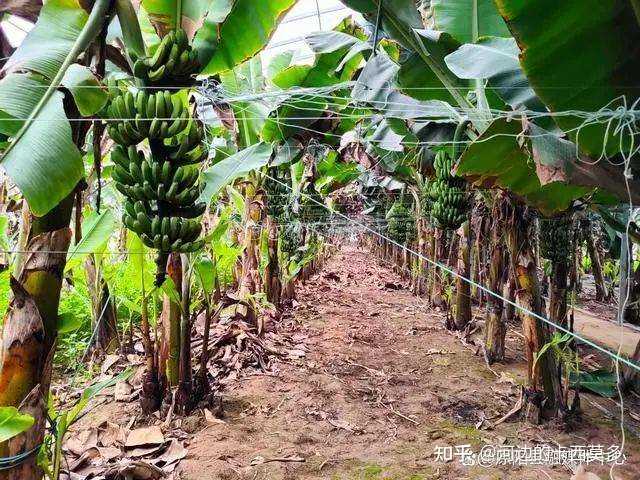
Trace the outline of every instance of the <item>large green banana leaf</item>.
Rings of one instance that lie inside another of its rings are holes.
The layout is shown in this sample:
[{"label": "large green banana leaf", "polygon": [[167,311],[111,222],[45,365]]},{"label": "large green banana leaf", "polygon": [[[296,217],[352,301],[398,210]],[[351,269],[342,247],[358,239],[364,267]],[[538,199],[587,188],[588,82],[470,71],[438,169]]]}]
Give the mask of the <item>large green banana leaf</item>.
[{"label": "large green banana leaf", "polygon": [[220,27],[218,45],[213,56],[203,70],[201,74],[212,75],[230,69],[254,56],[266,45],[276,29],[278,22],[296,2],[296,0],[236,0],[231,11]]},{"label": "large green banana leaf", "polygon": [[[554,112],[578,111],[595,112],[606,106],[614,108],[621,104],[620,97],[626,98],[627,105],[632,105],[639,95],[637,87],[640,62],[640,26],[638,22],[638,12],[633,11],[637,0],[577,0],[569,1],[547,0],[495,0],[496,5],[522,50],[521,61],[524,71],[537,95]],[[577,131],[584,121],[576,116],[559,116],[557,123],[577,141],[582,151],[596,158],[602,153],[608,126],[604,123],[587,126]],[[609,140],[606,145],[607,154],[612,155],[619,151],[620,139],[610,131]]]},{"label": "large green banana leaf", "polygon": [[523,106],[536,111],[545,111],[546,109],[531,87],[519,63],[519,48],[513,38],[483,37],[478,42],[461,45],[458,49],[445,57],[445,61],[450,70],[461,79],[474,80],[487,80],[487,87],[492,90],[507,104],[516,109]]},{"label": "large green banana leaf", "polygon": [[402,64],[398,79],[401,90],[408,95],[419,100],[440,100],[455,104],[457,99],[450,93],[453,88],[459,95],[465,96],[470,88],[469,82],[460,79],[452,74],[445,62],[445,57],[455,51],[461,45],[447,33],[430,30],[418,30],[421,40],[429,52],[430,59],[438,64],[449,74],[450,89],[444,88],[442,80],[430,69],[425,67],[424,61],[420,54],[414,53]]},{"label": "large green banana leaf", "polygon": [[233,0],[219,0],[213,2],[203,21],[203,23],[196,33],[193,40],[193,45],[198,54],[201,65],[207,65],[214,54],[219,42],[218,33],[218,26],[226,19],[232,8],[233,4]]},{"label": "large green banana leaf", "polygon": [[16,135],[24,124],[24,119],[28,118],[30,114],[35,108],[45,92],[47,85],[39,76],[31,74],[11,74],[4,78],[0,83],[0,133],[10,136]]},{"label": "large green banana leaf", "polygon": [[420,15],[413,0],[343,0],[346,5],[363,14],[372,21],[376,21],[379,12],[381,16],[381,23],[385,32],[415,54],[413,60],[418,69],[428,69],[427,73],[430,84],[426,86],[431,89],[433,82],[439,88],[445,89],[457,105],[464,109],[474,108],[460,88],[460,80],[449,71],[443,60],[442,45],[439,45],[440,36],[433,41],[430,34],[422,30],[424,26]]},{"label": "large green banana leaf", "polygon": [[461,43],[468,43],[477,41],[480,37],[487,36],[507,37],[511,34],[498,12],[492,0],[431,0],[431,7],[436,30],[445,31]]},{"label": "large green banana leaf", "polygon": [[[54,92],[34,120],[24,132],[19,140],[10,145],[11,149],[0,160],[0,166],[5,169],[10,178],[20,189],[34,214],[39,215],[45,214],[71,192],[84,173],[81,154],[72,140],[71,128],[63,108],[63,95],[59,92]],[[0,114],[5,117],[24,119],[29,117],[46,91],[47,85],[27,74],[14,74],[5,78],[0,84]],[[11,135],[17,134],[24,125],[24,120],[12,122],[0,121],[3,126],[11,126]]]},{"label": "large green banana leaf", "polygon": [[142,0],[142,6],[149,15],[149,19],[159,32],[162,35],[178,26],[185,29],[189,34],[193,34],[200,26],[212,3],[218,3],[207,0]]},{"label": "large green banana leaf", "polygon": [[73,64],[67,70],[61,82],[64,87],[70,91],[81,115],[86,116],[91,116],[96,114],[104,108],[109,98],[107,91],[101,88],[101,84],[89,69],[83,65]]},{"label": "large green banana leaf", "polygon": [[[537,160],[533,161],[522,146],[519,136],[523,129],[521,122],[498,119],[487,129],[479,139],[471,144],[462,155],[456,169],[458,174],[464,176],[478,186],[490,188],[501,188],[512,192],[543,213],[548,215],[566,210],[574,200],[581,198],[593,191],[593,188],[573,185],[554,179],[550,174],[546,184],[541,183],[537,170],[550,171],[554,165],[549,164],[555,159],[549,145],[539,142],[531,147]],[[564,148],[564,153],[568,155],[568,150]]]},{"label": "large green banana leaf", "polygon": [[[0,117],[6,125],[3,130],[14,138],[0,159],[0,164],[21,190],[34,215],[44,215],[71,192],[84,173],[81,155],[71,137],[71,128],[63,107],[63,96],[57,89],[63,82],[65,73],[103,28],[110,4],[109,0],[96,0],[90,15],[83,10],[77,0],[50,0],[43,7],[37,23],[7,64],[5,71],[9,73],[0,83]],[[42,76],[38,78],[29,74],[16,73],[21,71],[34,72]]]},{"label": "large green banana leaf", "polygon": [[57,74],[67,55],[74,45],[87,21],[89,15],[81,6],[79,0],[51,0],[46,2],[34,27],[4,66],[4,72],[9,73],[23,71],[32,71],[51,79]]},{"label": "large green banana leaf", "polygon": [[96,212],[92,212],[82,221],[82,229],[83,235],[80,241],[73,246],[68,252],[65,270],[70,270],[82,264],[82,262],[89,254],[100,254],[104,252],[113,233],[117,230],[118,222],[112,211],[105,209],[99,214]]},{"label": "large green banana leaf", "polygon": [[273,145],[261,142],[255,144],[236,153],[213,165],[203,173],[205,184],[203,192],[201,195],[201,201],[209,202],[221,189],[243,175],[267,165],[273,153]]}]

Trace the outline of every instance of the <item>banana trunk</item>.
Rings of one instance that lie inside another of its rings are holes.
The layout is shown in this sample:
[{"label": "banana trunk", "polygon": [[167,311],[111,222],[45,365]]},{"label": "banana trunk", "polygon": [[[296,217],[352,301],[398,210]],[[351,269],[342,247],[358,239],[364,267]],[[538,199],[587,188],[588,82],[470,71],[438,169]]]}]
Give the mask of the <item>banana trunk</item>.
[{"label": "banana trunk", "polygon": [[[71,239],[70,224],[74,193],[70,195],[44,217],[30,217],[31,227],[28,237],[27,252],[16,278],[11,279],[12,298],[3,323],[0,357],[0,406],[14,406],[36,418],[34,426],[25,433],[13,438],[0,446],[0,456],[10,456],[32,450],[43,441],[46,418],[46,403],[43,399],[48,397],[51,375],[51,366],[57,335],[58,308],[66,258]],[[35,455],[18,467],[0,472],[0,480],[36,480],[42,476]]]},{"label": "banana trunk", "polygon": [[[158,353],[158,376],[165,398],[170,388],[178,385],[179,377],[180,343],[181,305],[169,296],[165,294],[163,300],[163,307],[160,319],[160,333]],[[172,253],[169,257],[167,268],[168,277],[173,281],[177,292],[182,292],[182,265],[180,254],[176,253]]]},{"label": "banana trunk", "polygon": [[470,223],[468,220],[461,226],[462,235],[459,242],[457,272],[462,277],[456,277],[456,301],[455,328],[463,331],[472,319],[471,296],[471,288],[469,283],[466,279],[470,277],[471,266],[470,262],[471,238]]},{"label": "banana trunk", "polygon": [[[525,354],[527,361],[526,401],[524,415],[527,420],[538,423],[543,419],[555,418],[562,405],[562,398],[556,358],[549,352],[544,354],[535,361],[536,353],[550,340],[549,327],[535,316],[524,311],[521,314],[525,344]],[[508,229],[509,246],[514,264],[515,279],[517,287],[516,296],[518,305],[527,311],[537,315],[542,315],[542,304],[537,275],[537,266],[535,260],[535,255],[529,234],[531,230],[530,220],[525,219],[527,212],[521,211],[514,215]]]},{"label": "banana trunk", "polygon": [[[603,274],[602,261],[600,253],[596,246],[590,226],[582,229],[586,244],[588,254],[591,260],[592,268],[596,290],[596,301],[605,301],[608,297],[608,289]],[[589,225],[590,222],[586,224]]]},{"label": "banana trunk", "polygon": [[[487,314],[485,324],[485,352],[487,363],[490,364],[504,360],[505,346],[506,324],[503,317],[504,304],[502,300],[490,295],[487,300]],[[489,287],[491,291],[501,293],[503,290],[503,271],[505,266],[504,257],[504,247],[500,236],[499,231],[496,227],[493,231],[492,240],[491,260],[489,268]]]}]

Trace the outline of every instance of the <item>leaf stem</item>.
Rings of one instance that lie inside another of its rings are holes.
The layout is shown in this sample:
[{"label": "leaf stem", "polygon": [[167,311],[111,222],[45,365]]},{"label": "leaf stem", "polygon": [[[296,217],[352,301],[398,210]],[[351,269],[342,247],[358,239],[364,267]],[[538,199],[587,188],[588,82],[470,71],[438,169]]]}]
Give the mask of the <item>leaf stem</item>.
[{"label": "leaf stem", "polygon": [[122,30],[123,38],[127,50],[133,53],[139,57],[142,57],[146,54],[144,42],[141,30],[135,9],[130,0],[116,0],[115,5],[117,15]]},{"label": "leaf stem", "polygon": [[182,13],[182,0],[176,0],[176,15],[175,30],[177,30],[181,28]]},{"label": "leaf stem", "polygon": [[[481,111],[459,92],[451,75],[434,60],[417,33],[408,25],[404,25],[390,9],[383,4],[383,0],[377,0],[377,5],[381,5],[385,13],[387,19],[397,31],[401,33],[405,40],[415,51],[443,85],[458,104],[467,114],[472,121],[476,129],[481,133],[488,127],[489,123]],[[407,29],[409,29],[413,35],[407,35]]]}]

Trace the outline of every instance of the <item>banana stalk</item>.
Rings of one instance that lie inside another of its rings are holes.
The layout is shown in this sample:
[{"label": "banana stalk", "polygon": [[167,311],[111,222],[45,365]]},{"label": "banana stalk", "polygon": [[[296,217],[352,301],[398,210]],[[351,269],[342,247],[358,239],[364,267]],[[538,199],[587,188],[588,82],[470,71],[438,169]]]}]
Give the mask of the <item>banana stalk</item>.
[{"label": "banana stalk", "polygon": [[462,234],[460,239],[458,252],[457,273],[465,278],[456,277],[456,308],[454,325],[456,330],[464,330],[472,319],[471,300],[471,290],[470,285],[466,279],[469,278],[470,274],[470,253],[472,240],[470,230],[470,222],[468,219],[461,227]]},{"label": "banana stalk", "polygon": [[[484,334],[484,349],[486,362],[490,365],[504,360],[505,347],[506,323],[503,318],[504,302],[490,294],[487,299],[487,311]],[[491,230],[490,255],[490,262],[488,276],[489,288],[494,292],[502,292],[505,266],[504,243],[501,232],[499,209],[500,198],[495,198],[492,213],[494,223]]]},{"label": "banana stalk", "polygon": [[525,344],[525,351],[527,362],[527,380],[525,392],[526,398],[524,415],[527,420],[538,423],[543,419],[555,418],[563,405],[560,381],[556,359],[549,351],[535,361],[536,354],[550,339],[548,326],[528,311],[541,317],[542,313],[542,304],[537,275],[537,267],[534,253],[529,236],[532,221],[526,218],[527,212],[515,205],[516,210],[507,227],[508,241],[517,288],[516,292],[517,302],[524,309],[521,314]]},{"label": "banana stalk", "polygon": [[[42,443],[46,421],[47,404],[43,399],[48,398],[51,379],[51,369],[57,335],[58,309],[64,269],[71,238],[70,222],[74,203],[75,192],[71,192],[68,196],[41,218],[31,215],[26,250],[31,252],[17,263],[16,277],[11,280],[13,295],[2,328],[3,345],[0,350],[0,406],[14,406],[36,418],[34,426],[26,432],[11,439],[0,446],[0,455],[8,456],[33,450]],[[20,140],[56,90],[67,69],[89,45],[102,29],[108,17],[110,0],[97,0],[81,33],[43,96],[5,153],[12,149]],[[34,454],[18,467],[0,472],[0,480],[38,480],[42,475]],[[73,137],[80,146],[84,143],[84,131],[79,123],[73,126]]]},{"label": "banana stalk", "polygon": [[[159,344],[157,348],[158,356],[158,376],[161,388],[164,393],[165,404],[172,402],[168,397],[171,387],[177,386],[179,381],[180,359],[180,353],[181,345],[180,340],[181,304],[166,293],[163,298],[163,306],[160,318],[160,333]],[[167,272],[175,287],[177,293],[182,291],[182,262],[179,254],[173,253],[168,257]]]}]

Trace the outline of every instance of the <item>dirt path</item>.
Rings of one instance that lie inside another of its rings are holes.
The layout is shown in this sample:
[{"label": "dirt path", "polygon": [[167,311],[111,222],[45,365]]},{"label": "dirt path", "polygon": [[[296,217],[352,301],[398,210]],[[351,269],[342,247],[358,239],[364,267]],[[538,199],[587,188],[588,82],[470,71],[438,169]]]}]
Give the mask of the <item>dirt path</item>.
[{"label": "dirt path", "polygon": [[[545,428],[509,421],[492,430],[475,428],[482,419],[497,419],[511,409],[518,399],[518,383],[522,378],[521,338],[515,332],[508,337],[509,364],[489,370],[474,352],[441,328],[442,319],[428,310],[422,300],[397,287],[401,280],[366,253],[348,247],[329,261],[324,270],[298,292],[298,305],[282,326],[299,341],[298,357],[273,365],[272,374],[243,377],[230,385],[224,396],[225,415],[223,423],[215,424],[196,434],[188,444],[189,455],[182,464],[186,480],[241,479],[459,479],[568,479],[571,475],[567,468],[529,467],[493,468],[461,465],[456,459],[446,463],[435,458],[436,447],[469,444],[476,452],[483,445],[517,445],[549,442],[553,445],[619,444],[615,419],[607,417],[584,400],[585,416],[572,434],[565,434],[551,424]],[[627,465],[617,469],[616,479],[637,480],[640,476],[640,441],[627,435]],[[611,408],[611,400],[597,399],[598,403]],[[603,474],[609,469],[595,466],[591,470]]]}]

